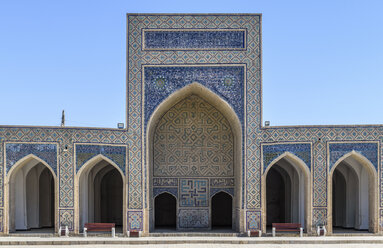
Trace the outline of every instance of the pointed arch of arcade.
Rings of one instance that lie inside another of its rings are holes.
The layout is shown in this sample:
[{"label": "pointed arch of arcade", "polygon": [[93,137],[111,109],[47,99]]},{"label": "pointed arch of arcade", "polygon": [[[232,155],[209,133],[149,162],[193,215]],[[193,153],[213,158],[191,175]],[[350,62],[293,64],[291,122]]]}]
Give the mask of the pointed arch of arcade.
[{"label": "pointed arch of arcade", "polygon": [[235,210],[235,221],[234,225],[236,231],[241,232],[245,230],[244,212],[241,206],[242,196],[241,186],[243,182],[242,181],[242,128],[240,120],[234,110],[226,101],[206,87],[197,82],[193,82],[171,94],[160,104],[155,109],[148,122],[146,132],[146,174],[148,179],[145,186],[148,193],[146,196],[147,205],[144,216],[148,217],[144,222],[144,232],[154,231],[154,212],[153,214],[154,201],[152,183],[153,153],[153,140],[156,127],[163,115],[176,104],[186,98],[192,95],[196,95],[213,106],[215,108],[227,119],[230,124],[234,138],[234,177],[235,185],[233,201],[233,207]]},{"label": "pointed arch of arcade", "polygon": [[[126,213],[127,209],[126,208],[126,179],[124,174],[122,170],[118,167],[116,163],[102,154],[98,154],[93,157],[86,162],[79,170],[76,175],[75,180],[75,198],[77,203],[79,203],[75,205],[75,213],[78,217],[75,227],[75,231],[78,233],[82,230],[84,223],[84,219],[83,215],[87,212],[87,206],[85,206],[83,202],[83,198],[88,196],[88,187],[84,187],[88,180],[89,173],[97,165],[103,161],[108,164],[99,169],[96,173],[100,171],[108,165],[112,166],[112,168],[117,170],[121,176],[122,182],[122,228],[123,233],[127,232],[126,231]],[[103,174],[106,175],[111,170],[109,170]]]},{"label": "pointed arch of arcade", "polygon": [[[378,214],[378,201],[379,197],[378,192],[378,185],[379,181],[377,172],[374,166],[366,157],[359,153],[355,151],[351,151],[340,158],[337,161],[332,167],[329,172],[328,181],[328,200],[329,204],[328,209],[328,229],[331,234],[333,231],[333,196],[332,198],[333,190],[333,181],[334,173],[337,168],[341,164],[349,159],[354,161],[361,166],[361,168],[367,172],[368,176],[368,209],[369,215],[368,222],[369,224],[368,231],[372,233],[376,233],[379,231]],[[359,186],[360,178],[357,178]],[[348,167],[353,167],[350,165],[345,165]]]},{"label": "pointed arch of arcade", "polygon": [[[214,213],[217,209],[221,209],[226,208],[229,206],[231,207],[231,217],[230,224],[233,229],[233,223],[235,223],[235,217],[233,205],[233,199],[234,199],[233,195],[228,192],[224,190],[219,190],[210,196],[210,207],[211,211],[210,212],[212,227],[213,228],[215,227],[213,222],[217,220],[217,218],[221,219],[221,221],[226,222],[229,220],[226,218],[224,213],[218,214]],[[225,198],[224,201],[229,201],[232,203],[230,204],[224,204],[220,205],[219,202],[215,202],[214,199],[215,199],[217,195],[223,197],[220,199]],[[225,212],[229,210],[227,209],[222,211]]]},{"label": "pointed arch of arcade", "polygon": [[304,224],[303,226],[305,231],[310,232],[310,228],[312,227],[312,207],[311,194],[312,196],[311,186],[312,178],[310,170],[304,161],[295,155],[289,152],[284,152],[270,163],[263,166],[267,166],[262,176],[262,229],[263,232],[266,232],[267,216],[267,210],[266,187],[266,181],[269,170],[280,161],[284,159],[293,167],[296,172],[302,171],[303,183],[301,186],[302,180],[299,180],[299,189],[304,191],[303,194],[303,200],[300,199],[300,205],[302,204],[304,205],[303,209],[304,211],[303,216],[304,220]]},{"label": "pointed arch of arcade", "polygon": [[[57,177],[51,166],[46,162],[44,160],[33,154],[30,154],[17,161],[7,173],[5,179],[5,212],[8,213],[4,219],[5,223],[5,233],[7,233],[15,231],[16,225],[15,214],[16,216],[15,189],[15,180],[18,174],[24,169],[23,182],[24,185],[29,172],[36,166],[40,164],[45,168],[40,171],[39,178],[44,169],[50,172],[53,179],[54,200],[53,213],[53,226],[56,233],[58,229],[57,225],[58,219],[58,182]],[[25,199],[23,199],[24,204],[26,204],[24,201],[28,201]],[[27,216],[22,217],[27,219]]]}]

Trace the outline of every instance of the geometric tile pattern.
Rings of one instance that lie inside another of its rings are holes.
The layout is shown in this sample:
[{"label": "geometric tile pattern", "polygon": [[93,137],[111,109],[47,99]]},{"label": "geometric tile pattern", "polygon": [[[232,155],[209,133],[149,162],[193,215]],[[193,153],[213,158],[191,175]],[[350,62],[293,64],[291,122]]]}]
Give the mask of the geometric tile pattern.
[{"label": "geometric tile pattern", "polygon": [[153,198],[154,198],[159,195],[163,193],[169,193],[173,195],[174,197],[178,198],[178,188],[172,188],[168,187],[170,188],[160,187],[154,187],[153,190]]},{"label": "geometric tile pattern", "polygon": [[245,49],[246,37],[245,30],[225,30],[227,31],[217,30],[214,31],[210,30],[175,30],[173,29],[157,31],[159,30],[144,30],[143,31],[144,40],[143,45],[143,50],[147,49],[154,50],[188,50],[197,49],[199,50],[204,48],[210,50],[216,50]]},{"label": "geometric tile pattern", "polygon": [[5,147],[6,151],[6,163],[7,173],[10,169],[10,168],[22,158],[30,154],[34,155],[46,162],[52,169],[57,174],[57,144],[40,144],[18,143],[6,143]]},{"label": "geometric tile pattern", "polygon": [[261,228],[261,212],[259,211],[247,211],[246,214],[247,230],[260,230]]},{"label": "geometric tile pattern", "polygon": [[128,223],[128,231],[142,231],[143,229],[143,224],[142,211],[128,211],[128,217],[127,215]]},{"label": "geometric tile pattern", "polygon": [[244,96],[243,86],[244,84],[244,66],[221,66],[181,66],[171,67],[155,66],[151,67],[147,66],[144,67],[145,79],[145,123],[146,125],[155,108],[167,97],[172,93],[194,82],[198,82],[217,94],[233,107],[240,120],[243,120]]},{"label": "geometric tile pattern", "polygon": [[1,137],[0,140],[0,208],[3,207],[4,207],[4,191],[3,193],[4,185],[4,174],[3,159],[3,155],[2,157],[3,151],[3,143],[1,141]]},{"label": "geometric tile pattern", "polygon": [[378,172],[378,144],[377,142],[369,143],[365,142],[361,143],[335,143],[331,142],[328,146],[329,146],[329,154],[330,152],[329,160],[330,158],[329,170],[332,170],[331,169],[336,162],[343,156],[348,153],[352,151],[355,151],[359,153],[368,159],[373,165]]},{"label": "geometric tile pattern", "polygon": [[69,230],[72,231],[74,230],[74,209],[60,209],[59,212],[59,222],[60,226],[68,226]]},{"label": "geometric tile pattern", "polygon": [[216,109],[201,98],[195,95],[191,95],[175,105],[161,118],[157,125],[154,136],[154,160],[153,173],[154,177],[187,176],[234,176],[233,155],[233,135],[229,124],[226,118]]},{"label": "geometric tile pattern", "polygon": [[286,152],[292,153],[305,162],[309,169],[311,169],[311,144],[307,143],[296,143],[290,144],[292,143],[288,144],[262,144],[263,157],[263,161],[264,165],[263,170],[265,171],[269,164],[270,163],[279,156]]},{"label": "geometric tile pattern", "polygon": [[103,145],[75,144],[76,152],[76,171],[78,172],[82,165],[83,165],[92,158],[97,155],[101,154],[113,161],[120,168],[123,173],[125,173],[126,157],[126,146],[119,146]]},{"label": "geometric tile pattern", "polygon": [[325,208],[314,208],[313,211],[313,226],[322,225],[326,225],[327,223],[327,209]]},{"label": "geometric tile pattern", "polygon": [[208,206],[208,179],[180,179],[180,199],[179,203],[180,207],[204,207]]},{"label": "geometric tile pattern", "polygon": [[194,209],[179,209],[178,215],[179,223],[179,228],[186,228],[184,229],[191,228],[208,228],[209,226],[209,209],[198,209],[192,208]]}]

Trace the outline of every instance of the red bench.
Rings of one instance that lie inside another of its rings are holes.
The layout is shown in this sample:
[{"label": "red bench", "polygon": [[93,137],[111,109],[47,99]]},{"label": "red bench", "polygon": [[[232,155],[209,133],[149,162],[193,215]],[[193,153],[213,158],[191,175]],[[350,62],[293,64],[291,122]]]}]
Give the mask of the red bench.
[{"label": "red bench", "polygon": [[301,238],[303,235],[303,228],[302,228],[300,223],[272,223],[272,233],[273,237],[275,237],[276,231],[289,232],[299,232]]},{"label": "red bench", "polygon": [[112,235],[112,237],[115,237],[115,223],[85,223],[84,228],[84,237],[88,236],[87,235],[87,232],[92,231],[98,232],[107,231],[111,231]]}]

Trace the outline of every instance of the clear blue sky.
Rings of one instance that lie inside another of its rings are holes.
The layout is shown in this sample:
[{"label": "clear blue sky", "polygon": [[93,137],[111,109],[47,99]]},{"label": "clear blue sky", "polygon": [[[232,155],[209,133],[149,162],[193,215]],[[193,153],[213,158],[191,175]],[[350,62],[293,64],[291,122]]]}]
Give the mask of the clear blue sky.
[{"label": "clear blue sky", "polygon": [[67,126],[116,127],[116,123],[125,121],[126,13],[263,13],[263,120],[270,120],[272,125],[343,124],[383,124],[383,1],[338,1],[330,0],[314,1],[226,0],[162,1],[154,0],[98,1],[72,0],[58,1],[0,0],[0,125],[59,125],[62,109],[66,110]]}]

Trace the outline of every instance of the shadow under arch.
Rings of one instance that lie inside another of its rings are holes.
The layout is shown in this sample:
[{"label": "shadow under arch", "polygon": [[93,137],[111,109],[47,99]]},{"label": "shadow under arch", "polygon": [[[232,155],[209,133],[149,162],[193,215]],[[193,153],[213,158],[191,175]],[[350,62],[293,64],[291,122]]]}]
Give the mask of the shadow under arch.
[{"label": "shadow under arch", "polygon": [[[58,228],[57,224],[58,218],[57,214],[58,210],[58,183],[57,176],[50,165],[45,161],[37,156],[33,154],[29,154],[18,160],[10,169],[6,174],[4,188],[5,192],[5,208],[6,216],[4,225],[5,227],[5,233],[10,234],[8,233],[15,230],[15,202],[15,189],[11,186],[15,184],[14,180],[17,175],[24,167],[28,166],[30,168],[26,168],[25,174],[24,178],[28,175],[29,171],[39,164],[43,165],[45,169],[49,171],[53,179],[54,200],[53,213],[53,224],[55,232],[57,232]],[[41,169],[40,173],[43,171]]]},{"label": "shadow under arch", "polygon": [[333,178],[335,169],[343,162],[344,162],[348,159],[354,160],[366,170],[368,174],[368,184],[369,210],[369,232],[376,233],[379,231],[378,210],[378,176],[377,171],[373,164],[366,157],[359,153],[353,150],[343,156],[337,160],[329,171],[328,182],[327,184],[328,186],[327,192],[329,205],[328,204],[327,226],[329,233],[333,233],[333,222],[332,217],[333,201],[332,197],[333,191]]},{"label": "shadow under arch", "polygon": [[169,192],[163,192],[154,197],[155,207],[154,205],[155,211],[155,220],[154,220],[156,228],[167,228],[176,229],[177,223],[177,197],[173,194]]},{"label": "shadow under arch", "polygon": [[233,229],[233,223],[235,223],[234,213],[233,208],[233,199],[234,199],[233,195],[224,190],[219,190],[212,195],[210,196],[211,220],[212,225],[212,229],[217,228],[221,229],[224,228],[228,228]]},{"label": "shadow under arch", "polygon": [[267,210],[266,187],[266,180],[268,173],[273,166],[282,160],[286,160],[288,164],[292,166],[296,172],[302,171],[303,179],[303,185],[299,185],[299,189],[304,189],[304,199],[302,202],[304,205],[304,230],[310,234],[312,226],[312,207],[311,194],[312,196],[311,187],[311,171],[303,160],[298,157],[290,152],[285,152],[279,156],[267,165],[262,165],[266,167],[262,175],[262,203],[263,201],[262,208],[262,232],[266,232],[267,218]]},{"label": "shadow under arch", "polygon": [[236,231],[241,232],[245,230],[244,212],[241,206],[242,196],[241,188],[242,184],[242,125],[237,115],[234,110],[225,100],[209,89],[197,82],[193,82],[171,94],[162,102],[157,106],[150,118],[144,131],[145,135],[146,174],[148,179],[145,186],[148,193],[146,197],[147,204],[144,216],[148,217],[144,222],[144,232],[149,232],[154,230],[154,217],[153,210],[154,202],[152,181],[153,155],[153,140],[156,127],[163,115],[176,104],[186,98],[192,95],[196,95],[214,107],[226,118],[230,125],[234,138],[234,192],[234,197],[233,197],[235,212],[235,227]]},{"label": "shadow under arch", "polygon": [[[75,213],[79,217],[75,224],[75,232],[79,233],[82,228],[84,221],[84,215],[88,214],[88,204],[83,202],[86,197],[88,200],[88,180],[89,174],[94,168],[95,170],[93,174],[102,173],[101,177],[102,177],[112,170],[116,169],[121,177],[122,183],[122,230],[124,234],[126,231],[126,215],[123,213],[126,213],[126,183],[125,176],[123,172],[114,161],[101,154],[98,154],[93,157],[83,164],[75,175],[75,198],[77,203],[79,203],[75,205]],[[94,167],[101,165],[97,168]],[[106,166],[108,168],[105,170]]]}]

